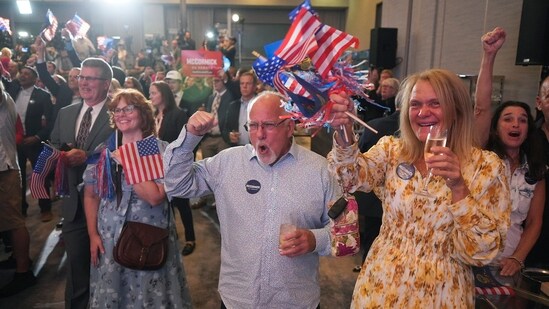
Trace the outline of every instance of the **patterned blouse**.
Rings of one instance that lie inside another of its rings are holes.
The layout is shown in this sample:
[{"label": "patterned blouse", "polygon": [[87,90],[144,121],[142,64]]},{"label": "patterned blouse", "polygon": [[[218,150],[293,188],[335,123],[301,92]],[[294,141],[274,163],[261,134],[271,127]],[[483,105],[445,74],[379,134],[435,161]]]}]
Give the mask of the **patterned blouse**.
[{"label": "patterned blouse", "polygon": [[341,184],[352,192],[359,190],[367,192],[373,190],[382,202],[383,216],[381,229],[368,254],[356,283],[351,308],[474,308],[474,281],[470,265],[482,266],[489,263],[504,247],[506,233],[509,226],[511,205],[504,164],[494,153],[473,148],[469,160],[461,163],[462,175],[470,191],[469,195],[456,203],[451,203],[451,191],[440,177],[432,177],[427,190],[435,197],[425,197],[414,192],[420,189],[424,179],[411,163],[401,161],[402,144],[400,139],[391,136],[383,138],[366,153],[361,154],[356,143],[347,149],[336,145],[328,156],[330,171],[335,174]]},{"label": "patterned blouse", "polygon": [[512,204],[512,211],[510,217],[510,226],[507,235],[505,249],[497,257],[495,261],[499,262],[504,258],[513,255],[520,242],[523,231],[523,225],[528,215],[535,189],[538,183],[530,184],[526,181],[525,176],[529,169],[525,157],[523,160],[523,164],[517,168],[511,173],[511,167],[508,160],[504,161],[506,165],[508,178],[510,182],[510,193]]}]

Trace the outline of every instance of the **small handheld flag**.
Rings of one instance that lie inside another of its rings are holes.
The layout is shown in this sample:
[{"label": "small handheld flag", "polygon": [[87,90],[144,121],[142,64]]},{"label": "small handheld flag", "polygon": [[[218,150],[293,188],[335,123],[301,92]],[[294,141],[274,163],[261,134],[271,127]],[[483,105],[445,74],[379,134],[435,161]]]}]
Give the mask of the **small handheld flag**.
[{"label": "small handheld flag", "polygon": [[159,149],[157,140],[154,136],[150,136],[142,140],[122,145],[118,150],[120,155],[121,161],[127,184],[134,184],[156,179],[163,178],[164,174],[162,156]]},{"label": "small handheld flag", "polygon": [[80,17],[76,14],[75,14],[73,18],[66,23],[66,27],[73,37],[82,37],[86,36],[87,33],[90,28],[90,25]]},{"label": "small handheld flag", "polygon": [[52,11],[48,9],[47,13],[46,14],[46,22],[47,26],[44,29],[41,34],[41,37],[47,42],[51,41],[54,37],[58,27],[58,23],[57,18],[53,15]]},{"label": "small handheld flag", "polygon": [[29,186],[32,196],[37,199],[45,199],[50,198],[49,194],[45,187],[45,180],[48,175],[53,169],[57,163],[58,158],[60,157],[61,153],[60,151],[44,143],[43,148],[34,167]]}]

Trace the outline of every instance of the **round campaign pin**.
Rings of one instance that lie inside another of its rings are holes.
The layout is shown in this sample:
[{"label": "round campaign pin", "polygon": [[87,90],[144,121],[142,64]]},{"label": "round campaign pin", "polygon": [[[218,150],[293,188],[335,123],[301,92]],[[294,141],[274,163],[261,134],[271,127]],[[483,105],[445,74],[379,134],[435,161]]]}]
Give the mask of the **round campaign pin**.
[{"label": "round campaign pin", "polygon": [[401,163],[397,166],[396,171],[396,173],[400,178],[404,180],[408,180],[412,178],[415,172],[415,168],[412,164],[406,163]]},{"label": "round campaign pin", "polygon": [[250,180],[246,183],[245,188],[246,186],[246,191],[250,194],[255,194],[260,191],[261,185],[258,180]]}]

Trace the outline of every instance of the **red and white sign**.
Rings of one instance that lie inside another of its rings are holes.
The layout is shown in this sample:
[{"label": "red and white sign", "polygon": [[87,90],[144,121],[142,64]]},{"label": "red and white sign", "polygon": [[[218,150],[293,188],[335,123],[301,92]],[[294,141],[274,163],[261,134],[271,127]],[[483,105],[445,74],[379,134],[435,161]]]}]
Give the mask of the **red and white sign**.
[{"label": "red and white sign", "polygon": [[211,77],[215,76],[217,72],[222,69],[223,65],[222,57],[222,53],[218,51],[187,50],[181,50],[181,61],[183,72],[185,76],[198,77]]}]

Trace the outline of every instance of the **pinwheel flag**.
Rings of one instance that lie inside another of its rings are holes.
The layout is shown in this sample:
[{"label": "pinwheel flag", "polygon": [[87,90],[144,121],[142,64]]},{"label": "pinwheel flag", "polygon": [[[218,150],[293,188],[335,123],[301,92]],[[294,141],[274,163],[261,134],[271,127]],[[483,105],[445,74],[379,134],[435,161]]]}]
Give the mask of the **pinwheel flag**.
[{"label": "pinwheel flag", "polygon": [[315,38],[319,48],[309,54],[313,63],[320,75],[324,78],[344,51],[349,47],[358,48],[359,40],[353,36],[327,25],[323,25],[315,34]]},{"label": "pinwheel flag", "polygon": [[322,25],[318,18],[306,9],[302,8],[294,20],[282,43],[275,52],[275,55],[284,60],[286,65],[293,65],[298,64],[305,59],[306,56],[314,51],[318,48],[315,38],[315,33]]},{"label": "pinwheel flag", "polygon": [[284,61],[280,58],[276,56],[273,56],[269,59],[259,58],[254,62],[253,67],[256,73],[261,80],[269,85],[274,86],[278,89],[278,86],[274,84],[276,75],[280,69],[284,65]]},{"label": "pinwheel flag", "polygon": [[310,0],[306,0],[298,6],[293,10],[291,12],[289,15],[289,19],[292,21],[296,18],[302,8],[304,8],[310,12],[314,15],[316,15],[316,14],[312,9],[311,5]]}]

